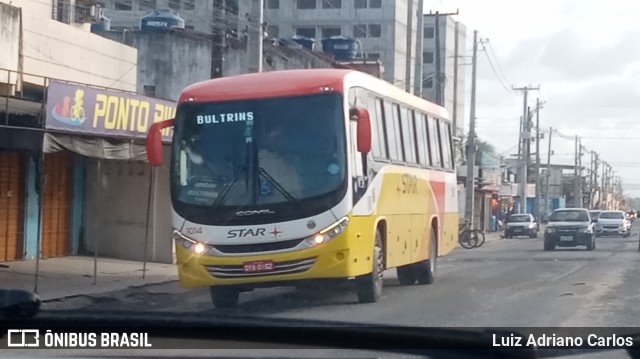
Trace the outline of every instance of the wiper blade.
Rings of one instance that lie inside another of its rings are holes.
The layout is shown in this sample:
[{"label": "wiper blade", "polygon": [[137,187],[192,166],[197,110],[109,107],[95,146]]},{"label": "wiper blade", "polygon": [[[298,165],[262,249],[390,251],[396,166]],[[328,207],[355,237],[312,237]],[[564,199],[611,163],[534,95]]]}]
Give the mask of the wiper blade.
[{"label": "wiper blade", "polygon": [[217,206],[221,205],[226,197],[230,191],[235,185],[239,180],[242,174],[246,173],[246,168],[243,168],[241,171],[236,174],[232,180],[226,187],[222,193],[215,201],[212,206]]},{"label": "wiper blade", "polygon": [[263,167],[259,167],[259,174],[263,176],[274,185],[275,188],[289,201],[295,204],[299,203],[298,202],[285,188],[270,175],[269,174]]}]

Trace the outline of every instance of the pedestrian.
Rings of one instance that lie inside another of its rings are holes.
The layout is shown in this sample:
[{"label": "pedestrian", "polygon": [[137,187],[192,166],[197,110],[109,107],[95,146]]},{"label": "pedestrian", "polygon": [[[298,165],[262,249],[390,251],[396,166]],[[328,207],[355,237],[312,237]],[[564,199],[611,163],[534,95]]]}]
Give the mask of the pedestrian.
[{"label": "pedestrian", "polygon": [[506,214],[503,208],[499,208],[501,209],[497,212],[497,216],[498,230],[501,231],[503,230]]}]

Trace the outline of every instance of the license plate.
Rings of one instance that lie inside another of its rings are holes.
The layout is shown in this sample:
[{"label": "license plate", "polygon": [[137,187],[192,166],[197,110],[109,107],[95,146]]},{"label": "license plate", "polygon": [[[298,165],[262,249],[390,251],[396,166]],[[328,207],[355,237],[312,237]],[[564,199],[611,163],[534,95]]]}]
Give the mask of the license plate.
[{"label": "license plate", "polygon": [[521,229],[514,229],[514,232],[520,232],[523,230]]},{"label": "license plate", "polygon": [[560,239],[562,241],[572,241],[574,240],[573,236],[561,236]]},{"label": "license plate", "polygon": [[247,273],[273,271],[274,267],[273,261],[254,261],[250,262],[247,262],[243,263],[243,271]]}]

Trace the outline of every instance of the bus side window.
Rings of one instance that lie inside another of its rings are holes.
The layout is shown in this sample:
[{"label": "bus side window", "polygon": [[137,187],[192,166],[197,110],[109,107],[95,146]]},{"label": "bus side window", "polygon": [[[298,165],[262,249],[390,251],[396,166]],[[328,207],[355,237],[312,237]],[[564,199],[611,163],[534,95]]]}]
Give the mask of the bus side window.
[{"label": "bus side window", "polygon": [[376,106],[376,98],[371,94],[366,93],[366,107],[369,113],[370,117],[372,136],[372,153],[374,158],[382,158],[387,159],[387,154],[385,144],[384,134],[382,124],[382,114],[379,106]]},{"label": "bus side window", "polygon": [[378,123],[378,128],[380,135],[381,150],[383,150],[383,159],[390,159],[389,152],[389,146],[386,122],[384,103],[382,99],[376,97],[375,101],[376,105],[376,111]]},{"label": "bus side window", "polygon": [[399,161],[403,160],[401,159],[402,154],[399,148],[400,143],[399,142],[397,111],[394,111],[394,106],[388,101],[383,101],[384,113],[384,119],[386,131],[386,135],[388,148],[389,152],[389,158],[392,160]]},{"label": "bus side window", "polygon": [[443,121],[439,121],[440,129],[443,154],[444,162],[444,167],[447,169],[453,169],[453,158],[451,142],[450,129],[450,124]]},{"label": "bus side window", "polygon": [[435,167],[442,167],[441,145],[439,139],[437,121],[435,118],[429,116],[427,121],[428,127],[430,147],[431,153],[432,165]]},{"label": "bus side window", "polygon": [[403,107],[401,111],[401,117],[402,139],[406,163],[415,164],[417,163],[416,157],[415,144],[415,136],[413,124],[413,118],[412,113],[413,111],[405,107]]},{"label": "bus side window", "polygon": [[423,113],[416,113],[415,123],[417,139],[417,143],[419,163],[423,166],[431,166],[431,161],[429,153],[429,143],[427,130],[426,117]]},{"label": "bus side window", "polygon": [[445,129],[446,124],[441,120],[437,119],[436,122],[439,137],[440,141],[440,146],[442,157],[442,167],[446,169],[451,168],[450,164],[451,162],[451,157],[450,148],[447,135]]}]

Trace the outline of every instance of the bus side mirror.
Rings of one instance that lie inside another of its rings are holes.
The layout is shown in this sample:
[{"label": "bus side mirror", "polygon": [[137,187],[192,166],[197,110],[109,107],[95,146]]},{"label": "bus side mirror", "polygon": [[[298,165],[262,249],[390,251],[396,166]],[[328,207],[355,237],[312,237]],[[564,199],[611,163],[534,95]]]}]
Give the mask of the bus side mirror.
[{"label": "bus side mirror", "polygon": [[358,107],[351,109],[350,114],[351,119],[357,120],[357,148],[358,152],[365,153],[369,153],[371,150],[371,141],[372,143],[371,134],[371,125],[369,113],[366,109]]},{"label": "bus side mirror", "polygon": [[147,155],[149,163],[153,166],[161,166],[163,162],[162,147],[162,135],[161,130],[169,127],[173,126],[174,120],[172,119],[163,121],[152,124],[147,135],[146,143],[146,147]]}]

